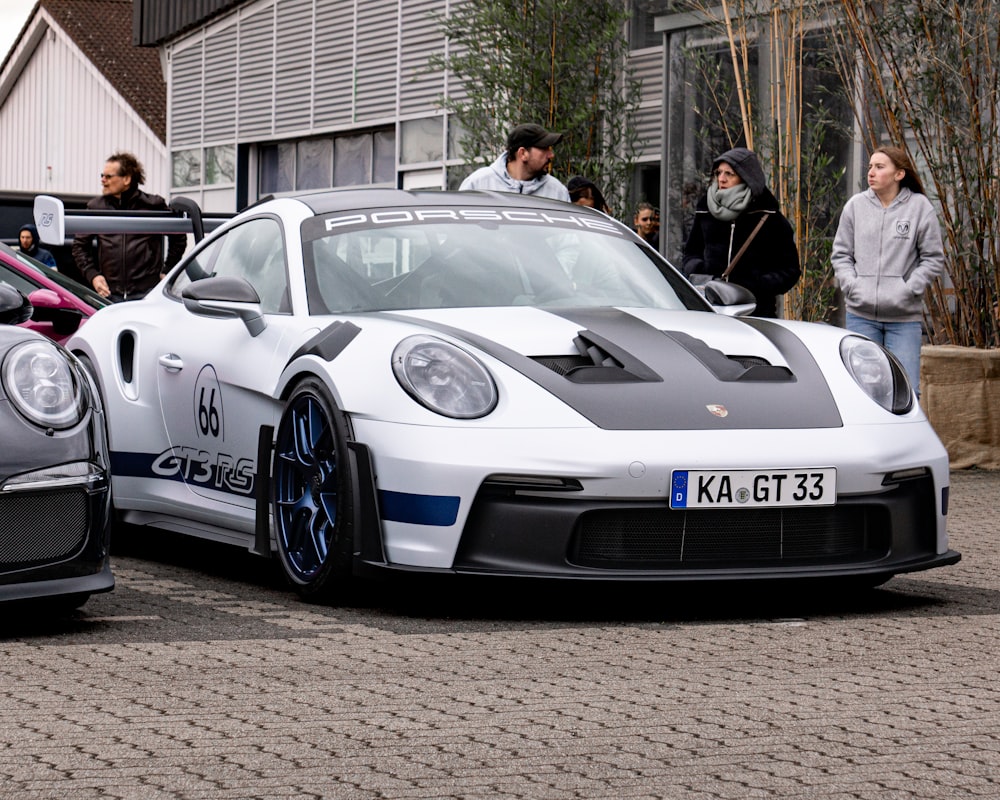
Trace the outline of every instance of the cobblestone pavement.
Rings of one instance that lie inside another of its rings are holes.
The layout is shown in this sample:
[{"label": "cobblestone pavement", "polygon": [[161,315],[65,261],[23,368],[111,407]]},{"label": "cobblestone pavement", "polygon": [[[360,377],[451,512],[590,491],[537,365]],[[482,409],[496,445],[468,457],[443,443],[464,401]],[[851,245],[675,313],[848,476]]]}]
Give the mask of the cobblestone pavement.
[{"label": "cobblestone pavement", "polygon": [[494,581],[373,585],[348,609],[304,605],[285,589],[266,563],[241,552],[164,535],[114,547],[118,587],[62,621],[5,616],[0,634],[0,798],[226,799],[231,798],[851,798],[875,800],[1000,797],[1000,692],[996,683],[1000,645],[1000,473],[964,472],[952,474],[951,544],[965,556],[956,566],[897,578],[881,589],[858,596],[826,586],[764,593],[759,587],[681,589],[556,586]]}]

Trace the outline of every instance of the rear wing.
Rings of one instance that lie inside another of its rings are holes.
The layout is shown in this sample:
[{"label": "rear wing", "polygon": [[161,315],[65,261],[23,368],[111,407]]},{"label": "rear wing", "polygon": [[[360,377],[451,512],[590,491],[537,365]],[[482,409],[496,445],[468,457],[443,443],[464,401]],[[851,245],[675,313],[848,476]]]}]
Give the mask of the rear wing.
[{"label": "rear wing", "polygon": [[47,195],[37,195],[34,200],[33,217],[41,242],[51,245],[68,245],[76,235],[125,233],[130,234],[193,234],[196,242],[230,218],[234,214],[203,214],[199,206],[192,200],[182,197],[176,198],[171,202],[169,211],[126,211],[74,210],[67,214],[63,202],[59,198]]}]

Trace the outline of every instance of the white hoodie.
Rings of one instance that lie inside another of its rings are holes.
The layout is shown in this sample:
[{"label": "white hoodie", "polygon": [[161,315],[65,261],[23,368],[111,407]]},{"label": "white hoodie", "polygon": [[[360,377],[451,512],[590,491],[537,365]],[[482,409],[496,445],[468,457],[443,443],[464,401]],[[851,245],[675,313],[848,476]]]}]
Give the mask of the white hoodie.
[{"label": "white hoodie", "polygon": [[491,165],[480,168],[467,177],[460,186],[460,190],[500,191],[551,198],[570,202],[568,190],[560,181],[548,174],[526,181],[517,180],[511,176],[507,170],[507,154],[503,152]]}]

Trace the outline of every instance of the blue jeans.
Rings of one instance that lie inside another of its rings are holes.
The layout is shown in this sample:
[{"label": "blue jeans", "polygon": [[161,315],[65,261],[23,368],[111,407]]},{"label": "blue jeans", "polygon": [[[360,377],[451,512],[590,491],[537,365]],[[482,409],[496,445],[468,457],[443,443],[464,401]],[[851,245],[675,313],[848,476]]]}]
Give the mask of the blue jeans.
[{"label": "blue jeans", "polygon": [[846,312],[846,327],[849,331],[863,335],[884,346],[896,356],[906,371],[915,392],[919,395],[920,369],[920,357],[922,338],[922,329],[920,321],[894,322],[879,322],[863,318]]}]

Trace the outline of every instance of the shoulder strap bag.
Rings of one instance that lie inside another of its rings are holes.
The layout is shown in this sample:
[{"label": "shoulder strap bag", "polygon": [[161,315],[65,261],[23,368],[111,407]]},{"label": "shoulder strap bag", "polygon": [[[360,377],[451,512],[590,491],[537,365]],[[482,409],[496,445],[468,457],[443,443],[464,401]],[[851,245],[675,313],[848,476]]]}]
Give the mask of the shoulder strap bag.
[{"label": "shoulder strap bag", "polygon": [[720,277],[721,280],[728,281],[728,277],[739,260],[745,252],[754,238],[768,219],[767,214],[762,214],[761,218],[749,236],[744,242],[739,250],[733,258],[724,272]]}]

